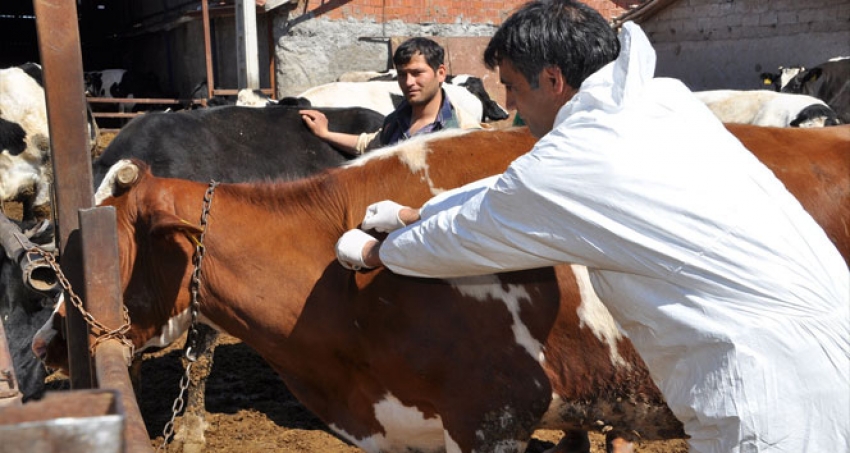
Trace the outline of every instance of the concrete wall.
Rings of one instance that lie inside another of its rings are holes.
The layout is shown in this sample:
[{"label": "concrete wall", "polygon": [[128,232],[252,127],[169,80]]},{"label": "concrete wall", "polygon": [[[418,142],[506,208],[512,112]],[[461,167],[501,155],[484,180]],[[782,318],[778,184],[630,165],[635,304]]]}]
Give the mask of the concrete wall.
[{"label": "concrete wall", "polygon": [[656,48],[658,59],[656,75],[680,78],[693,90],[729,88],[734,89],[757,89],[761,87],[760,72],[775,72],[778,66],[804,65],[811,67],[836,56],[850,55],[850,0],[679,0],[641,24]]},{"label": "concrete wall", "polygon": [[[278,96],[295,95],[311,87],[333,81],[343,73],[350,71],[384,71],[392,67],[390,38],[419,36],[438,37],[490,37],[506,18],[527,0],[392,0],[333,0],[322,2],[301,1],[289,9],[285,6],[276,10],[274,33],[276,44],[276,51]],[[633,1],[615,0],[587,0],[586,3],[600,11],[607,19],[625,12],[624,5]],[[480,59],[482,55],[475,55],[478,60],[465,66],[466,72],[479,76],[489,76]]]}]

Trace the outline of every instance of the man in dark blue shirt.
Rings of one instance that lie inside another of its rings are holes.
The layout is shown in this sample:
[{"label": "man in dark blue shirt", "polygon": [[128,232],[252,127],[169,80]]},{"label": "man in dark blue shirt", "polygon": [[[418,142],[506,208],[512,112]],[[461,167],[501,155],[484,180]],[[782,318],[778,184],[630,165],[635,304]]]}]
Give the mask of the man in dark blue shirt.
[{"label": "man in dark blue shirt", "polygon": [[314,134],[341,150],[351,154],[358,155],[370,149],[392,144],[419,134],[424,134],[448,128],[481,128],[480,123],[464,111],[453,106],[442,87],[447,71],[444,62],[444,49],[434,41],[428,38],[416,37],[403,42],[395,51],[393,59],[398,75],[398,83],[404,97],[402,103],[386,118],[382,128],[376,132],[359,134],[351,134],[329,131],[327,118],[320,112],[315,110],[304,110],[300,112],[306,124]]}]

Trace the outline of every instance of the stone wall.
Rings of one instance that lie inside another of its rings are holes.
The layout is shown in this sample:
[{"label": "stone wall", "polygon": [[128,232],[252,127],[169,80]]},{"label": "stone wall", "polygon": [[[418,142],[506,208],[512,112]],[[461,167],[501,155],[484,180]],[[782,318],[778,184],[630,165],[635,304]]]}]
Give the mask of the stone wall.
[{"label": "stone wall", "polygon": [[658,56],[657,75],[680,78],[694,90],[729,88],[734,89],[756,89],[762,87],[759,76],[761,72],[775,72],[778,66],[806,65],[810,67],[840,55],[850,55],[850,0],[678,0],[640,24],[655,46]]},{"label": "stone wall", "polygon": [[[390,38],[395,37],[428,36],[433,37],[474,37],[491,36],[502,22],[526,0],[331,0],[323,2],[301,1],[289,10],[285,6],[276,10],[274,35],[276,42],[276,79],[278,96],[295,95],[311,87],[336,80],[342,73],[350,71],[384,71],[392,67]],[[585,2],[600,11],[605,17],[610,18],[623,13],[625,1],[589,0]],[[473,74],[483,76],[487,72],[479,61]]]}]

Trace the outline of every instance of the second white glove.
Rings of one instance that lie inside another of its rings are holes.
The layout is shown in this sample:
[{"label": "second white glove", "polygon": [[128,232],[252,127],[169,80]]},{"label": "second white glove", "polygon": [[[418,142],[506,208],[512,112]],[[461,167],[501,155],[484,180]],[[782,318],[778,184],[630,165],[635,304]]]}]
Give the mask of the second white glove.
[{"label": "second white glove", "polygon": [[361,225],[362,230],[368,230],[373,229],[378,232],[387,233],[391,232],[406,226],[399,217],[399,211],[406,207],[390,200],[385,200],[373,204],[368,207]]},{"label": "second white glove", "polygon": [[371,267],[365,265],[362,254],[364,246],[370,242],[378,242],[375,238],[361,230],[357,229],[352,229],[344,233],[337,242],[335,248],[337,258],[341,265],[347,269],[357,271],[365,268],[370,269]]}]

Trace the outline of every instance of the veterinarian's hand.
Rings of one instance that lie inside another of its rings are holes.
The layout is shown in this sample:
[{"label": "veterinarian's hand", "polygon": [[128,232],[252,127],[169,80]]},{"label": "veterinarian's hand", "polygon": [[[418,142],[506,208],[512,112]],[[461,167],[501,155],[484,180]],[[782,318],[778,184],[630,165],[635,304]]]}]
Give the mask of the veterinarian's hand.
[{"label": "veterinarian's hand", "polygon": [[[337,258],[341,265],[347,269],[358,271],[362,269],[370,269],[375,267],[380,264],[379,259],[377,264],[371,265],[367,265],[364,257],[371,255],[370,251],[378,245],[378,240],[363,231],[359,229],[352,229],[343,234],[336,244],[335,248]],[[373,259],[377,259],[377,250],[375,250]]]},{"label": "veterinarian's hand", "polygon": [[368,207],[361,225],[362,230],[368,230],[372,229],[382,233],[389,233],[407,225],[400,219],[400,213],[402,209],[406,209],[406,207],[390,200],[385,200],[373,204]]}]

